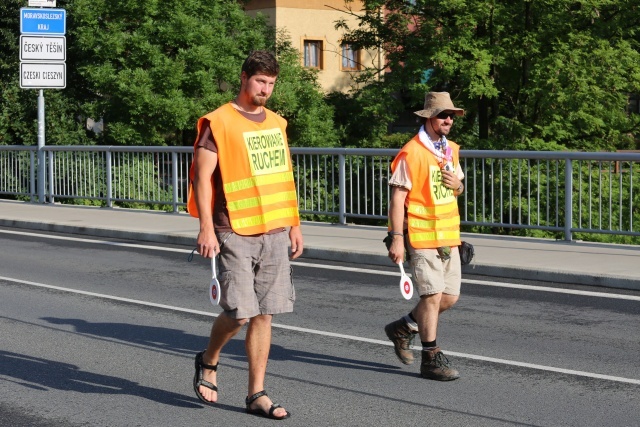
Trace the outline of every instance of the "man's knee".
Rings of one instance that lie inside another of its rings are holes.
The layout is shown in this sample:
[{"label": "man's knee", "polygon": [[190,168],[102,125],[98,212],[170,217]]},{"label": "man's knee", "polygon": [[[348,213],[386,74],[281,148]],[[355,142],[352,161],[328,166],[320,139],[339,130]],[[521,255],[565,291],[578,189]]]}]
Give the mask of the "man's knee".
[{"label": "man's knee", "polygon": [[459,295],[442,294],[442,297],[440,303],[440,308],[441,312],[449,309],[454,306],[457,302],[459,298]]},{"label": "man's knee", "polygon": [[250,323],[252,323],[258,325],[263,325],[267,326],[271,324],[272,318],[273,316],[269,314],[270,315],[259,315],[255,316],[250,319]]},{"label": "man's knee", "polygon": [[232,328],[239,328],[245,325],[245,324],[250,320],[246,318],[242,318],[238,319],[231,316],[224,312],[222,312],[219,317],[220,317],[224,318],[220,320],[225,320],[225,324],[229,325]]}]

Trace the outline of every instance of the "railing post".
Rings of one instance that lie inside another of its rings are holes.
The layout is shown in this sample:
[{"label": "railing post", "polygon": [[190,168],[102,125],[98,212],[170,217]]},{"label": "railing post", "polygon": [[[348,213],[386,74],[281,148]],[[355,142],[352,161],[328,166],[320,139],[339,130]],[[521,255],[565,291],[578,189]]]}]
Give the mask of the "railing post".
[{"label": "railing post", "polygon": [[173,212],[178,214],[178,157],[177,152],[174,151],[171,153],[172,157],[172,183],[173,191],[172,189],[173,201]]},{"label": "railing post", "polygon": [[111,208],[112,206],[112,160],[111,151],[107,149],[106,154],[106,201],[107,207]]},{"label": "railing post", "polygon": [[53,205],[54,201],[54,154],[51,150],[48,153],[48,171],[49,203]]},{"label": "railing post", "polygon": [[567,158],[565,162],[565,222],[564,229],[565,241],[572,241],[572,174],[573,172],[571,159]]},{"label": "railing post", "polygon": [[339,223],[346,226],[346,169],[345,154],[338,154],[339,162]]},{"label": "railing post", "polygon": [[36,159],[37,152],[29,151],[30,155],[30,202],[34,202],[35,197],[36,193],[36,163],[35,159]]}]

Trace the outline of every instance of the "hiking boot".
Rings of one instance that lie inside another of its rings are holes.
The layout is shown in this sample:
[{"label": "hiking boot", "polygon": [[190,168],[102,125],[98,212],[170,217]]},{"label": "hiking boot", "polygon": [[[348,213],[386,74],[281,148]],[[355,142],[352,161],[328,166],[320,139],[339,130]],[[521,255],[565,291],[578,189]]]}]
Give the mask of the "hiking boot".
[{"label": "hiking boot", "polygon": [[414,357],[411,346],[417,332],[412,331],[404,319],[400,319],[385,326],[384,330],[388,338],[393,342],[396,355],[402,363],[408,365],[414,363]]},{"label": "hiking boot", "polygon": [[449,361],[439,349],[441,348],[437,347],[432,350],[422,350],[422,360],[420,368],[420,373],[423,378],[441,381],[447,381],[454,380],[460,377],[459,373],[456,369],[449,368]]}]

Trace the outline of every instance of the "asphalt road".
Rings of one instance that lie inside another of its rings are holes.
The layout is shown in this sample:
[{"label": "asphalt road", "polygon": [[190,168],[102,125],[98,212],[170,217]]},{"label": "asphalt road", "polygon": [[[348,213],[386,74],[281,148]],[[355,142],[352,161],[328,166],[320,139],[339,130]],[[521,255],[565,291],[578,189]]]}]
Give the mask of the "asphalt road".
[{"label": "asphalt road", "polygon": [[[443,384],[418,377],[418,365],[405,367],[397,361],[382,329],[385,324],[408,312],[413,305],[400,297],[397,271],[384,267],[374,269],[345,264],[304,262],[295,262],[294,273],[297,296],[296,312],[276,317],[267,380],[269,395],[294,414],[285,423],[291,426],[405,426],[428,425],[455,426],[639,426],[640,414],[640,292],[553,285],[546,283],[500,283],[477,277],[464,277],[461,302],[441,319],[438,342],[463,378]],[[193,355],[205,346],[211,322],[220,309],[211,306],[206,295],[210,265],[196,255],[190,264],[186,259],[191,248],[154,246],[132,242],[108,242],[62,235],[41,235],[0,228],[0,426],[261,426],[273,423],[244,413],[247,374],[242,331],[225,349],[219,373],[220,403],[216,408],[202,406],[192,391]]]}]

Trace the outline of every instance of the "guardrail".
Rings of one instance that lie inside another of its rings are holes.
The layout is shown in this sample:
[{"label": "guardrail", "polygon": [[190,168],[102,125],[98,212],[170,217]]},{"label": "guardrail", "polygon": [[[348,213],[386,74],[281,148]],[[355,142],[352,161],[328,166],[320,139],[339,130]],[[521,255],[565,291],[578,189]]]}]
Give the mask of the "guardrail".
[{"label": "guardrail", "polygon": [[[640,153],[529,152],[461,150],[461,164],[465,174],[466,191],[459,199],[462,224],[494,228],[523,228],[561,232],[566,240],[572,240],[573,233],[580,232],[640,236],[640,190],[638,181]],[[189,167],[193,159],[192,147],[57,146],[46,146],[41,149],[46,153],[44,183],[38,185],[37,147],[0,146],[0,195],[29,198],[32,202],[53,203],[58,199],[81,199],[97,201],[107,206],[138,203],[170,206],[174,213],[186,206]],[[344,149],[291,147],[301,214],[333,217],[343,225],[349,220],[386,220],[390,194],[388,184],[391,162],[398,149]]]}]

